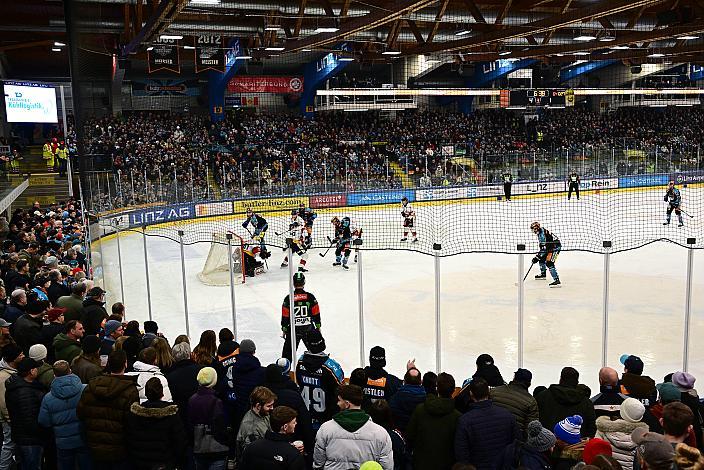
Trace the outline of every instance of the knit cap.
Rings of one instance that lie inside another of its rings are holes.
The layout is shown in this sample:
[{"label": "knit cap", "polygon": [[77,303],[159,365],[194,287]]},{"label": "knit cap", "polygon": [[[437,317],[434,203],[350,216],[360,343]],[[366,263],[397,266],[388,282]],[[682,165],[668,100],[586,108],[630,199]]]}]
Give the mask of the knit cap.
[{"label": "knit cap", "polygon": [[534,449],[539,452],[544,452],[549,450],[556,444],[556,437],[552,432],[542,426],[540,422],[536,420],[529,422],[527,429],[527,434],[526,445]]},{"label": "knit cap", "polygon": [[39,361],[45,360],[47,356],[48,352],[46,346],[42,344],[35,344],[29,348],[29,357],[34,360]]},{"label": "knit cap", "polygon": [[197,376],[197,380],[200,385],[210,388],[213,388],[217,382],[217,374],[214,368],[210,367],[205,367],[199,371]]},{"label": "knit cap", "polygon": [[553,432],[558,439],[568,444],[574,444],[580,441],[581,439],[580,433],[583,420],[580,415],[574,415],[564,419],[556,424],[554,427]]},{"label": "knit cap", "polygon": [[645,410],[644,406],[639,400],[630,397],[625,399],[622,403],[620,407],[620,414],[621,418],[628,422],[635,423],[640,422],[644,414]]},{"label": "knit cap", "polygon": [[369,461],[365,462],[361,465],[359,470],[383,470],[382,466],[378,463],[374,461]]},{"label": "knit cap", "polygon": [[596,438],[592,438],[587,441],[584,448],[582,457],[584,462],[588,465],[592,464],[594,459],[597,455],[601,455],[612,456],[613,452],[611,445],[606,441],[602,439]]}]

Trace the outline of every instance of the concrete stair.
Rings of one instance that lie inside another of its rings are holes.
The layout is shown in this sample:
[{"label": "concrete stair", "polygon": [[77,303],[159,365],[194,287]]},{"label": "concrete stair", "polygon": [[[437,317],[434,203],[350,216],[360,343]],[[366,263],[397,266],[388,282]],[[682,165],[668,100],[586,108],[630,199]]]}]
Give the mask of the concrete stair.
[{"label": "concrete stair", "polygon": [[20,163],[20,175],[11,175],[10,178],[16,178],[18,183],[24,180],[24,175],[29,174],[29,186],[18,199],[16,204],[23,206],[30,206],[35,201],[39,201],[42,206],[66,200],[69,196],[68,187],[68,177],[60,177],[58,173],[48,172],[45,161],[42,157],[42,146],[31,146],[26,148],[23,155],[24,159]]}]

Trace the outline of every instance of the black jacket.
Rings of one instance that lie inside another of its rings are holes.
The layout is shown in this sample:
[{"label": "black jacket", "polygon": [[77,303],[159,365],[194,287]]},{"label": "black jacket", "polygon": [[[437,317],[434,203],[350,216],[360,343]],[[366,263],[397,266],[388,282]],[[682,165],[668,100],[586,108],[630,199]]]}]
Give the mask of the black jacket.
[{"label": "black jacket", "polygon": [[64,284],[52,281],[47,291],[47,295],[51,304],[55,306],[57,301],[59,297],[63,296],[67,296],[71,294],[70,288]]},{"label": "black jacket", "polygon": [[583,420],[581,431],[582,437],[593,437],[596,432],[596,418],[593,404],[590,400],[579,388],[556,384],[552,384],[547,390],[543,391],[536,396],[539,412],[541,424],[548,430],[552,430],[558,422],[569,416],[576,415],[582,416]]},{"label": "black jacket", "polygon": [[23,314],[11,327],[11,334],[15,341],[22,349],[25,355],[28,355],[29,348],[33,345],[41,343],[43,322],[41,318],[42,317],[36,318],[28,314]]},{"label": "black jacket", "polygon": [[6,320],[10,323],[14,323],[20,317],[25,314],[25,307],[17,304],[12,301],[6,308],[3,317]]},{"label": "black jacket", "polygon": [[104,302],[99,302],[93,299],[85,299],[83,302],[83,311],[81,321],[85,330],[85,335],[96,335],[100,332],[102,321],[108,318],[108,314],[104,307]]},{"label": "black jacket", "polygon": [[161,465],[172,468],[184,461],[187,439],[184,425],[178,414],[178,406],[169,403],[160,401],[146,401],[141,405],[137,403],[132,403],[127,420],[127,451],[136,469],[151,469]]},{"label": "black jacket", "polygon": [[[375,400],[378,399],[384,399],[389,401],[402,385],[402,380],[393,375],[388,373],[385,369],[377,367],[368,366],[364,368],[367,378],[367,386],[363,388],[365,397],[368,397]],[[373,384],[381,379],[383,382],[383,391],[384,397],[370,392],[377,387]]]},{"label": "black jacket", "polygon": [[311,416],[300,393],[296,384],[287,377],[279,373],[277,377],[271,376],[267,367],[267,381],[263,384],[277,395],[276,406],[287,406],[297,411],[297,422],[294,434],[291,436],[292,440],[299,440],[303,441],[306,451],[312,455],[315,441],[315,435],[312,429]]},{"label": "black jacket", "polygon": [[506,447],[521,436],[514,416],[506,409],[496,406],[489,400],[469,404],[469,409],[458,421],[455,439],[455,451],[457,462],[473,464],[478,470],[493,469]]},{"label": "black jacket", "polygon": [[55,353],[53,345],[53,340],[58,334],[63,333],[64,325],[59,323],[51,323],[42,326],[41,333],[41,342],[47,349],[48,354],[46,359],[46,363],[53,364],[55,360]]},{"label": "black jacket", "polygon": [[39,425],[38,420],[39,412],[42,400],[47,390],[36,380],[30,383],[17,374],[7,380],[5,398],[10,420],[13,441],[18,445],[44,445],[47,440],[46,430]]},{"label": "black jacket", "polygon": [[197,374],[204,366],[197,364],[190,359],[175,362],[165,375],[171,392],[173,401],[179,407],[179,413],[185,425],[187,416],[188,400],[195,394],[198,389]]},{"label": "black jacket", "polygon": [[267,431],[263,439],[260,439],[248,445],[244,451],[242,461],[239,467],[240,470],[305,470],[305,461],[302,455],[289,442],[286,436],[272,431]]},{"label": "black jacket", "polygon": [[609,416],[612,420],[616,419],[620,419],[620,407],[622,403],[628,396],[621,393],[619,388],[606,385],[602,385],[600,388],[600,392],[590,399],[594,407],[595,415],[597,418],[601,416]]}]

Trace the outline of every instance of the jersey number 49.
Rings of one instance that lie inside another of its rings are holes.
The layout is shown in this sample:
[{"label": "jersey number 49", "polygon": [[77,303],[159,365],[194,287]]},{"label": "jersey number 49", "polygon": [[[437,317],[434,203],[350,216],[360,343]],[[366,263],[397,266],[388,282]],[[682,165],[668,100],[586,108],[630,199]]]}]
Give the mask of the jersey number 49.
[{"label": "jersey number 49", "polygon": [[301,391],[302,397],[308,410],[311,410],[322,413],[326,411],[326,396],[325,392],[322,388],[316,387],[312,387],[304,386]]}]

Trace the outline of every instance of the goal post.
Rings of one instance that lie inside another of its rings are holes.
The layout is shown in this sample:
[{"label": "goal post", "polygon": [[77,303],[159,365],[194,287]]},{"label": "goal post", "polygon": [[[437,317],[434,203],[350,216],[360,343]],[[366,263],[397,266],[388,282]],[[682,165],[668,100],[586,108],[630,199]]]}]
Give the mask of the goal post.
[{"label": "goal post", "polygon": [[203,284],[214,286],[228,286],[230,282],[229,268],[232,263],[235,282],[245,283],[246,275],[244,252],[244,239],[236,234],[232,234],[232,257],[230,260],[228,249],[228,240],[226,234],[214,233],[212,237],[211,245],[202,271],[198,273],[198,278]]}]

